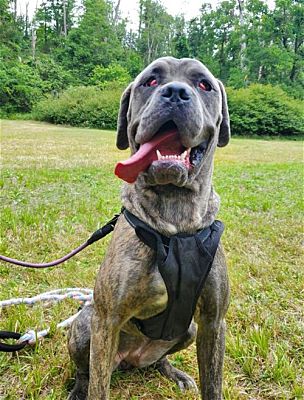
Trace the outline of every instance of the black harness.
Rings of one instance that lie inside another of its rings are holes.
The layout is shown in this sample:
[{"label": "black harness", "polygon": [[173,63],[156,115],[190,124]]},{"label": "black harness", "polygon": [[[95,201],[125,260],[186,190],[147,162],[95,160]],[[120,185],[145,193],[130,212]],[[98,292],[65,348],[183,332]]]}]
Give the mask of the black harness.
[{"label": "black harness", "polygon": [[144,335],[152,339],[156,340],[160,339],[169,341],[181,336],[186,333],[191,323],[195,310],[197,302],[206,279],[211,268],[224,226],[222,222],[217,220],[209,227],[203,229],[191,235],[182,233],[167,237],[159,233],[125,209],[124,208],[123,212],[126,219],[134,229],[139,239],[156,252],[156,259],[159,271],[165,283],[168,295],[168,304],[165,310],[159,314],[150,318],[143,320],[133,318],[132,320]]}]

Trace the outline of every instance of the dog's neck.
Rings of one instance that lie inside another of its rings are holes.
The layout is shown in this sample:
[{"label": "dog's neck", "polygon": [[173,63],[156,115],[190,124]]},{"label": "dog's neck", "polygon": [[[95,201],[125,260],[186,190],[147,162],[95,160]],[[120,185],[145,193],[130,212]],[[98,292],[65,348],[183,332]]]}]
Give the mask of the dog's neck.
[{"label": "dog's neck", "polygon": [[143,183],[144,181],[143,177],[139,177],[140,181],[132,185],[124,184],[122,192],[122,203],[128,210],[153,228],[165,235],[169,236],[177,233],[184,232],[189,234],[194,233],[198,230],[211,225],[215,219],[219,209],[220,202],[219,197],[212,187],[212,174],[208,175],[201,182],[195,181],[190,188],[178,187],[171,185],[148,186]]}]

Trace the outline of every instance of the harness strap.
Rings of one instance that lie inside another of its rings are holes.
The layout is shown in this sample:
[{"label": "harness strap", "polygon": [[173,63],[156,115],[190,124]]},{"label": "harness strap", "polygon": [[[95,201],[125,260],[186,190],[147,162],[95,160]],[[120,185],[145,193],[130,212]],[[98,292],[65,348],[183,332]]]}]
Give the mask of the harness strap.
[{"label": "harness strap", "polygon": [[143,334],[152,339],[157,340],[171,340],[185,334],[190,326],[195,310],[197,302],[209,273],[212,266],[215,255],[224,227],[220,221],[214,221],[212,225],[196,232],[195,234],[189,234],[181,233],[167,237],[161,234],[126,210],[123,210],[124,215],[135,231],[140,240],[155,251],[157,266],[166,286],[168,297],[168,301],[166,309],[160,313],[144,320],[132,318],[133,322]]}]

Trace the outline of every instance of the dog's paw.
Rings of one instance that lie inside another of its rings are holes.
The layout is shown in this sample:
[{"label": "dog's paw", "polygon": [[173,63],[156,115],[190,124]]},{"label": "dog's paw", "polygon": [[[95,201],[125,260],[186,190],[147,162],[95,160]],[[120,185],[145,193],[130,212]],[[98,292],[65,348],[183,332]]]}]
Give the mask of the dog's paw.
[{"label": "dog's paw", "polygon": [[67,399],[68,400],[86,400],[87,398],[87,394],[86,394],[82,392],[77,390],[73,390],[69,395]]},{"label": "dog's paw", "polygon": [[171,375],[171,379],[176,382],[181,391],[189,390],[190,389],[198,393],[198,389],[196,384],[193,378],[184,372],[172,367]]},{"label": "dog's paw", "polygon": [[196,384],[193,378],[184,372],[172,366],[166,358],[163,358],[156,363],[156,368],[161,374],[165,376],[169,379],[174,381],[177,384],[181,391],[189,390],[190,389],[198,393],[198,389]]},{"label": "dog's paw", "polygon": [[87,400],[88,386],[89,382],[86,376],[86,375],[81,374],[77,374],[76,376],[76,380],[75,385],[68,397],[67,400]]}]

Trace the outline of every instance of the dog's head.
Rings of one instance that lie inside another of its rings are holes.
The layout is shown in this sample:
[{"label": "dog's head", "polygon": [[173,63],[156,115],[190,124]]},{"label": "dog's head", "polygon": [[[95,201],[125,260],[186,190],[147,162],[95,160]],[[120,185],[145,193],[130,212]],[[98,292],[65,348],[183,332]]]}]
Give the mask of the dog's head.
[{"label": "dog's head", "polygon": [[134,169],[132,181],[141,171],[147,184],[154,185],[160,185],[173,184],[177,186],[184,186],[192,182],[200,173],[206,163],[212,159],[216,146],[224,146],[229,142],[230,134],[229,117],[226,96],[223,86],[200,61],[189,59],[177,59],[170,57],[165,57],[156,60],[145,69],[126,90],[122,96],[118,122],[117,148],[122,149],[130,148],[135,162],[130,161],[128,168]]}]

